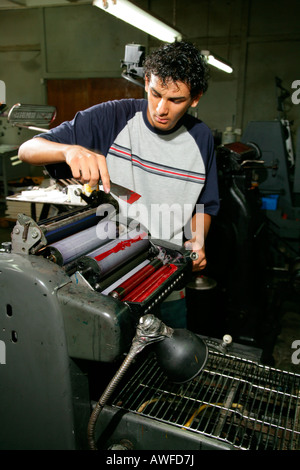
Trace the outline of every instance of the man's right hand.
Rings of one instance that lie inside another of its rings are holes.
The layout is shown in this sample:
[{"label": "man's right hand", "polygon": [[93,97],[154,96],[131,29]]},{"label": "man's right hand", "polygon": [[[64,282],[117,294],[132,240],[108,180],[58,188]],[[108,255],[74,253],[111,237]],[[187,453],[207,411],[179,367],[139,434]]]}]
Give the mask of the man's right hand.
[{"label": "man's right hand", "polygon": [[104,155],[88,150],[83,147],[75,145],[71,145],[65,147],[64,153],[66,162],[70,167],[74,178],[84,184],[88,183],[91,187],[96,185],[101,179],[101,183],[105,192],[109,194],[110,188],[110,179],[106,162],[106,159]]},{"label": "man's right hand", "polygon": [[74,178],[84,184],[88,184],[92,187],[96,185],[100,180],[105,192],[109,194],[110,188],[110,179],[105,156],[99,153],[94,152],[78,145],[72,145],[55,142],[39,137],[23,142],[19,149],[19,156],[20,160],[34,165],[46,165],[63,162],[65,161],[70,167]]}]

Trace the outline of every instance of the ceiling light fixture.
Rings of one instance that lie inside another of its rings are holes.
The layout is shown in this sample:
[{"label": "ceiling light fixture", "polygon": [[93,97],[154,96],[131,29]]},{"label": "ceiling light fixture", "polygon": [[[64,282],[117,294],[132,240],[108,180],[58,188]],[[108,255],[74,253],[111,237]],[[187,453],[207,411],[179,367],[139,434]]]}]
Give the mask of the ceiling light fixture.
[{"label": "ceiling light fixture", "polygon": [[225,60],[218,57],[214,54],[211,52],[207,50],[202,50],[201,53],[206,57],[207,61],[208,64],[217,68],[227,73],[232,73],[233,69]]},{"label": "ceiling light fixture", "polygon": [[183,38],[180,32],[169,26],[149,13],[133,4],[127,0],[93,0],[93,5],[107,12],[141,30],[165,42],[171,43],[175,41],[179,41]]}]

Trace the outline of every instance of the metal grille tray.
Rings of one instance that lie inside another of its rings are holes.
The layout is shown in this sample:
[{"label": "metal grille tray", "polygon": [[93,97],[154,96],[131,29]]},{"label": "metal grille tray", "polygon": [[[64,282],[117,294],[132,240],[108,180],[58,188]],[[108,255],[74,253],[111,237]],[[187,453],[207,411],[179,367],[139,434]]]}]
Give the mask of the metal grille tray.
[{"label": "metal grille tray", "polygon": [[151,352],[130,377],[130,370],[123,383],[110,403],[112,407],[128,411],[136,415],[149,418],[158,423],[164,423],[180,429],[183,434],[186,430],[216,442],[229,444],[230,448],[250,450],[293,450],[300,449],[300,375],[279,370],[259,364],[247,359],[210,351],[207,363],[199,375],[191,381],[182,385],[170,383],[159,368],[154,355]]}]

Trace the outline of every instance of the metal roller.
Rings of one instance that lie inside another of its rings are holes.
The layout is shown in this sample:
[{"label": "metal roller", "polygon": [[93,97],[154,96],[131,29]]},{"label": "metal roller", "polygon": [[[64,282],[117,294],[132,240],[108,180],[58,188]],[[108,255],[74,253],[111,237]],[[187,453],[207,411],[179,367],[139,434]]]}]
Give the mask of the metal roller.
[{"label": "metal roller", "polygon": [[48,258],[62,266],[67,264],[97,248],[107,243],[112,238],[116,238],[117,234],[117,227],[115,222],[111,221],[104,221],[75,234],[51,244],[47,248],[47,252],[49,253]]},{"label": "metal roller", "polygon": [[138,234],[133,230],[120,238],[112,240],[108,243],[80,258],[79,263],[81,269],[91,268],[95,271],[97,269],[102,276],[107,274],[131,259],[138,256],[142,252],[148,249],[150,244],[148,237],[148,233],[144,231]]},{"label": "metal roller", "polygon": [[150,262],[145,266],[143,266],[140,270],[136,272],[110,292],[110,295],[115,298],[120,299],[124,298],[128,294],[138,286],[142,282],[155,272],[159,268],[163,265],[162,261],[158,259],[154,259],[154,260]]}]

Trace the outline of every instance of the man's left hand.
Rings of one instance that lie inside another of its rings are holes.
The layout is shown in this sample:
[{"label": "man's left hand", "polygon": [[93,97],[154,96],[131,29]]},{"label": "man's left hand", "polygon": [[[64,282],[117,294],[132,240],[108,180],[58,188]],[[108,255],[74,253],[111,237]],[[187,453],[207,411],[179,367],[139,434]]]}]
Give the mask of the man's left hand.
[{"label": "man's left hand", "polygon": [[194,254],[198,255],[193,261],[193,272],[202,270],[206,267],[207,263],[204,246],[203,245],[200,249],[199,244],[198,244],[190,240],[185,243],[185,247],[187,250],[191,250],[191,253],[196,253]]}]

